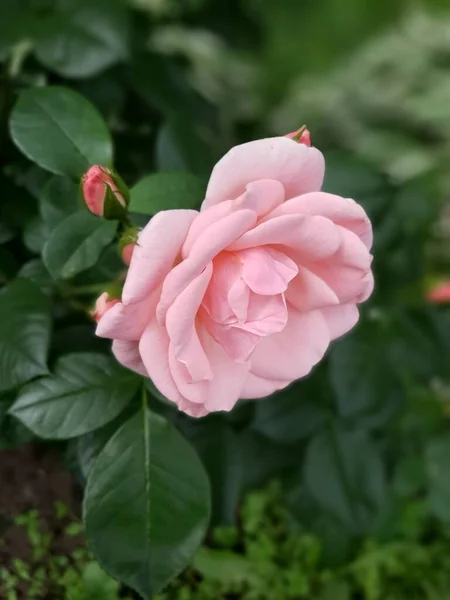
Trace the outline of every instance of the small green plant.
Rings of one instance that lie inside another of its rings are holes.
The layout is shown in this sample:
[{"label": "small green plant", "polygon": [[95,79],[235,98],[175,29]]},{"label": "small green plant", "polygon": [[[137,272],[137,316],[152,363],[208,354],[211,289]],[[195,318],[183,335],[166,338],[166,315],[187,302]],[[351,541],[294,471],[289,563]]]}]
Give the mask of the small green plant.
[{"label": "small green plant", "polygon": [[433,526],[422,503],[410,503],[405,507],[399,527],[398,539],[385,544],[369,539],[364,543],[355,559],[343,566],[332,569],[323,566],[322,547],[317,537],[290,531],[279,484],[272,484],[267,490],[248,494],[242,506],[240,528],[217,528],[211,536],[211,547],[199,549],[190,567],[155,600],[402,600],[450,600],[450,539],[444,531],[433,531]]},{"label": "small green plant", "polygon": [[18,600],[21,596],[19,591],[26,589],[26,599],[31,600],[115,600],[119,598],[120,584],[111,578],[103,571],[87,549],[81,536],[83,530],[80,522],[70,518],[68,507],[59,501],[55,505],[55,515],[62,525],[67,522],[63,529],[65,537],[80,536],[79,544],[67,555],[61,555],[53,552],[54,535],[47,529],[47,525],[36,510],[31,510],[17,516],[14,521],[15,526],[24,528],[29,548],[29,557],[27,561],[17,558],[13,559],[9,568],[3,567],[0,571],[0,598],[7,600]]}]

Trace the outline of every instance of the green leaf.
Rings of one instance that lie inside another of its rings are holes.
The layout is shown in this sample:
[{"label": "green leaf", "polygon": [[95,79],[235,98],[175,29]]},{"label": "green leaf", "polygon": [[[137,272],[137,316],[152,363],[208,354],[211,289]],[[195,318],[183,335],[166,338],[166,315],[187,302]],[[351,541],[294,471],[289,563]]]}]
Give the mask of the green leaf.
[{"label": "green leaf", "polygon": [[306,453],[304,467],[305,483],[312,496],[322,508],[328,511],[340,520],[352,534],[362,534],[368,531],[387,498],[386,480],[381,456],[369,437],[362,432],[348,431],[336,425],[328,428],[315,436],[309,444]]},{"label": "green leaf", "polygon": [[447,434],[435,439],[431,440],[426,450],[426,467],[428,482],[429,493],[428,500],[431,510],[436,516],[446,523],[450,523],[450,480],[449,475],[450,453],[450,435]]},{"label": "green leaf", "polygon": [[200,573],[204,578],[225,584],[226,586],[241,585],[247,585],[261,587],[264,583],[253,562],[239,554],[225,550],[217,550],[209,548],[200,548],[193,558],[193,568]]},{"label": "green leaf", "polygon": [[23,234],[23,243],[30,251],[36,254],[40,254],[48,238],[48,229],[45,223],[41,217],[36,216],[29,220],[24,229]]},{"label": "green leaf", "polygon": [[72,214],[61,222],[52,232],[43,250],[43,260],[45,265],[54,279],[60,278],[65,279],[70,278],[78,273],[95,265],[105,247],[114,239],[117,223],[112,221],[105,221],[87,212],[83,211]]},{"label": "green leaf", "polygon": [[212,525],[222,524],[226,525],[236,523],[237,509],[243,485],[243,460],[240,441],[239,437],[224,417],[220,415],[211,415],[204,419],[197,420],[187,419],[183,420],[183,431],[195,447],[206,469],[211,483],[212,493]]},{"label": "green leaf", "polygon": [[42,88],[31,88],[22,92],[12,112],[10,120],[10,130],[12,139],[23,154],[43,168],[54,173],[77,179],[93,164],[112,166],[112,142],[106,125],[97,110],[83,97],[70,89],[55,86]]},{"label": "green leaf", "polygon": [[201,181],[192,174],[183,172],[149,174],[141,180],[132,188],[131,193],[130,211],[152,215],[161,210],[198,208],[204,197],[204,187]]},{"label": "green leaf", "polygon": [[353,333],[334,343],[331,354],[330,367],[330,378],[336,395],[339,412],[342,417],[348,420],[355,420],[359,427],[374,428],[383,427],[399,410],[404,399],[399,374],[395,368],[389,354],[392,340],[390,336],[391,331],[387,331],[381,322],[366,322],[358,327]]},{"label": "green leaf", "polygon": [[20,385],[38,376],[49,373],[46,365],[50,334],[50,318],[47,298],[35,284],[25,279],[17,279],[0,293],[0,392]]},{"label": "green leaf", "polygon": [[50,232],[62,221],[70,215],[82,209],[82,203],[80,197],[79,186],[71,180],[65,177],[54,176],[46,183],[41,192],[39,200],[40,202],[40,214]]},{"label": "green leaf", "polygon": [[163,171],[178,170],[189,171],[202,178],[208,178],[214,165],[226,150],[219,144],[213,145],[214,138],[211,134],[212,140],[205,140],[191,121],[186,117],[178,113],[170,118],[159,130],[156,145],[156,161],[158,170]]},{"label": "green leaf", "polygon": [[35,48],[37,59],[50,69],[65,77],[83,78],[95,75],[127,57],[129,37],[128,24],[128,13],[123,3],[115,0],[97,0],[93,3],[89,0],[67,0],[63,3],[57,3],[55,8],[41,24],[41,33]]},{"label": "green leaf", "polygon": [[52,439],[66,439],[73,438],[103,426],[118,416],[135,394],[140,380],[136,375],[118,365],[115,360],[105,355],[90,353],[76,353],[61,357],[56,364],[54,375],[43,378],[24,387],[10,411],[12,414],[39,436]]},{"label": "green leaf", "polygon": [[18,276],[32,281],[40,287],[43,291],[47,293],[54,283],[45,266],[40,259],[33,259],[23,264],[18,274]]},{"label": "green leaf", "polygon": [[255,418],[251,427],[276,442],[287,444],[294,443],[308,437],[322,425],[327,417],[327,412],[320,404],[320,400],[314,392],[303,381],[289,388],[274,395],[269,398],[258,401],[255,408]]},{"label": "green leaf", "polygon": [[150,600],[168,581],[183,569],[203,539],[209,519],[209,483],[200,461],[192,448],[169,422],[147,411],[141,411],[122,426],[108,442],[98,457],[90,473],[85,494],[84,515],[88,540],[95,556],[106,572],[138,591],[146,600]]}]

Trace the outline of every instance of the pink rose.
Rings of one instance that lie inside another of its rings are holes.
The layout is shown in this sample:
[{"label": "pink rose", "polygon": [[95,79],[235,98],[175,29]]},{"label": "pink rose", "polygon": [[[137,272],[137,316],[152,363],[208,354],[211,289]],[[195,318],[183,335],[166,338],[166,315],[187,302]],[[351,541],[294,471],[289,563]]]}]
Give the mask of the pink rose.
[{"label": "pink rose", "polygon": [[171,210],[158,213],[141,232],[131,262],[120,302],[108,310],[99,321],[97,331],[99,336],[113,339],[113,351],[119,361],[129,368],[151,378],[161,393],[189,415],[199,417],[213,411],[230,410],[239,398],[261,398],[283,388],[307,374],[324,355],[330,342],[350,330],[358,320],[357,304],[367,299],[373,288],[371,261],[372,228],[365,211],[352,200],[320,191],[324,174],[324,157],[318,150],[283,136],[250,142],[233,148],[217,164],[212,173],[201,210]]},{"label": "pink rose", "polygon": [[[81,182],[81,187],[84,200],[91,213],[98,216],[105,216],[105,206],[109,196],[109,208],[113,213],[117,212],[117,207],[121,211],[126,208],[127,203],[124,197],[119,191],[117,177],[108,168],[96,165],[93,165],[83,176]],[[115,213],[111,217],[116,218]]]}]

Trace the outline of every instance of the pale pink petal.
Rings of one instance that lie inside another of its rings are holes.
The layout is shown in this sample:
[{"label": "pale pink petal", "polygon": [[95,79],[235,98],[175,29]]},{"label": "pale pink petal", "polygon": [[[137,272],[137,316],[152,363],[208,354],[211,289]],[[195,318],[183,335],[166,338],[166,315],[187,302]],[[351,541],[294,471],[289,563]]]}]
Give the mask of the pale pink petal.
[{"label": "pale pink petal", "polygon": [[373,282],[370,270],[372,256],[357,235],[348,230],[340,228],[342,235],[342,243],[338,251],[326,261],[318,262],[305,262],[305,267],[324,281],[337,295],[341,303],[354,302],[359,302],[366,298],[370,295],[373,286]]},{"label": "pale pink petal", "polygon": [[356,302],[359,303],[366,301],[372,293],[374,288],[374,278],[371,270],[362,280],[361,284],[362,290],[356,298]]},{"label": "pale pink petal", "polygon": [[177,386],[183,396],[192,402],[204,405],[207,411],[230,410],[238,400],[248,372],[248,364],[236,362],[229,357],[225,351],[211,336],[205,329],[200,329],[199,333],[201,341],[210,362],[213,373],[212,381],[204,381],[189,383],[185,367],[175,357],[171,346],[169,350],[169,362],[172,373]]},{"label": "pale pink petal", "polygon": [[238,278],[231,287],[228,293],[227,298],[230,307],[238,322],[244,322],[247,317],[248,309],[250,298],[250,290],[249,288],[242,278]]},{"label": "pale pink petal", "polygon": [[182,403],[184,399],[176,386],[170,369],[168,360],[169,350],[169,339],[166,330],[160,326],[155,318],[148,325],[141,338],[139,345],[139,351],[146,370],[148,375],[162,395],[178,405]]},{"label": "pale pink petal", "polygon": [[182,250],[182,254],[185,259],[188,256],[194,243],[201,234],[210,226],[231,214],[240,210],[247,209],[252,210],[259,218],[283,202],[285,197],[284,188],[280,182],[268,179],[264,179],[247,184],[244,194],[235,199],[230,199],[202,210],[191,226]]},{"label": "pale pink petal", "polygon": [[234,201],[236,208],[242,209],[246,208],[252,210],[260,217],[271,211],[284,202],[285,198],[285,192],[283,184],[278,181],[271,179],[260,179],[262,180],[253,181],[246,186],[246,191]]},{"label": "pale pink petal", "polygon": [[242,194],[249,183],[262,179],[270,179],[278,181],[284,186],[287,199],[309,192],[320,190],[323,181],[324,171],[324,157],[316,148],[311,148],[284,137],[276,137],[258,140],[234,147],[216,164],[211,175],[202,209],[203,210],[215,204],[237,197]]},{"label": "pale pink petal", "polygon": [[167,311],[175,299],[194,277],[200,274],[214,257],[234,240],[254,225],[256,221],[256,214],[249,210],[241,210],[224,218],[219,222],[212,225],[201,235],[197,239],[192,247],[189,257],[173,268],[166,278],[163,285],[160,302],[157,308],[157,316],[160,321],[164,322]]},{"label": "pale pink petal", "polygon": [[266,295],[270,295],[279,294],[286,291],[290,281],[295,277],[298,272],[298,268],[294,261],[281,252],[271,248],[261,247],[242,250],[239,254],[243,261],[242,272],[242,278],[251,290],[257,294]]},{"label": "pale pink petal", "polygon": [[166,328],[177,359],[186,366],[192,381],[198,381],[212,378],[212,373],[209,362],[198,337],[196,326],[196,318],[204,295],[210,281],[213,269],[211,262],[202,273],[191,281],[175,300],[168,310],[166,318]]},{"label": "pale pink petal", "polygon": [[223,348],[232,359],[238,362],[245,362],[249,357],[260,340],[260,336],[245,330],[237,326],[221,324],[205,316],[204,324],[210,334]]},{"label": "pale pink petal", "polygon": [[113,353],[118,361],[123,365],[141,375],[148,377],[147,371],[143,363],[139,350],[139,342],[137,341],[113,340],[112,347]]},{"label": "pale pink petal", "polygon": [[264,338],[256,348],[250,359],[251,372],[266,379],[273,380],[292,381],[308,374],[311,369],[323,356],[328,346],[330,339],[328,328],[325,319],[319,310],[301,313],[291,307],[287,325],[281,332]]},{"label": "pale pink petal", "polygon": [[248,231],[229,246],[229,250],[240,250],[270,244],[282,245],[294,249],[303,260],[322,260],[331,256],[337,251],[341,243],[341,229],[328,219],[320,216],[294,215],[284,215],[262,223]]},{"label": "pale pink petal", "polygon": [[179,402],[178,408],[189,416],[196,418],[200,418],[209,414],[208,410],[202,405],[192,403],[184,399]]},{"label": "pale pink petal", "polygon": [[278,391],[288,386],[292,381],[269,380],[249,372],[248,376],[241,394],[241,399],[257,399],[266,397],[277,391]]},{"label": "pale pink petal", "polygon": [[227,411],[231,410],[236,403],[240,396],[248,374],[248,363],[237,363],[230,358],[220,344],[219,344],[204,330],[202,341],[212,366],[214,374],[213,380],[209,384],[209,389],[205,405],[206,409],[211,412],[220,410]]},{"label": "pale pink petal", "polygon": [[288,318],[288,312],[283,294],[279,294],[272,296],[263,296],[252,293],[250,296],[246,322],[240,326],[250,332],[262,336],[268,336],[282,331],[286,325]]},{"label": "pale pink petal", "polygon": [[355,304],[342,304],[344,305],[334,306],[322,309],[322,313],[329,329],[331,341],[343,335],[352,329],[358,321],[359,317],[359,311]]},{"label": "pale pink petal", "polygon": [[141,301],[129,305],[125,305],[120,302],[111,307],[100,319],[97,325],[96,335],[100,337],[113,339],[126,340],[138,340],[152,317],[156,308],[159,293],[154,293],[147,298]]},{"label": "pale pink petal", "polygon": [[339,304],[339,300],[335,292],[319,277],[304,267],[301,266],[297,275],[290,283],[287,291],[285,295],[288,302],[298,310],[302,312]]},{"label": "pale pink petal", "polygon": [[172,267],[180,252],[191,224],[198,215],[196,210],[175,210],[163,211],[155,215],[139,235],[138,241],[134,250],[122,294],[122,300],[125,305],[143,299],[159,286]]},{"label": "pale pink petal", "polygon": [[[211,318],[221,323],[228,323],[235,322],[236,318],[231,302],[236,302],[235,310],[246,310],[245,302],[248,302],[248,294],[239,284],[241,273],[242,264],[237,255],[231,253],[223,252],[216,257],[213,261],[213,275],[202,303],[209,314]],[[243,284],[248,292],[247,285]],[[232,288],[237,285],[237,289]]]},{"label": "pale pink petal", "polygon": [[323,192],[313,192],[288,200],[265,216],[264,220],[268,220],[272,218],[287,214],[321,215],[329,219],[335,223],[354,232],[370,250],[373,240],[372,227],[369,219],[363,208],[352,199],[339,196]]}]

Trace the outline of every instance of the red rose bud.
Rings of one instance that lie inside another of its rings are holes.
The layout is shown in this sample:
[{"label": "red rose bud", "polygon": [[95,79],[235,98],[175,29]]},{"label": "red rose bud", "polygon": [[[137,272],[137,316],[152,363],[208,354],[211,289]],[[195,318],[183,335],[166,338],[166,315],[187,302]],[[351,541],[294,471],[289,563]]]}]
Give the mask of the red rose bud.
[{"label": "red rose bud", "polygon": [[96,302],[94,310],[90,313],[95,321],[98,322],[103,315],[111,308],[116,304],[121,301],[117,298],[111,298],[107,292],[103,292],[99,297]]},{"label": "red rose bud", "polygon": [[312,145],[311,140],[311,136],[309,131],[306,126],[302,126],[297,130],[290,133],[285,136],[297,142],[305,145],[309,147]]},{"label": "red rose bud", "polygon": [[129,266],[132,258],[133,252],[138,240],[139,229],[136,227],[131,227],[125,230],[120,239],[119,244],[119,248],[120,254],[125,265]]},{"label": "red rose bud", "polygon": [[129,193],[127,188],[123,181],[117,173],[105,167],[94,165],[82,176],[81,186],[83,198],[90,212],[98,216],[102,216],[107,219],[121,219],[126,215],[126,211],[129,200]]},{"label": "red rose bud", "polygon": [[427,290],[426,297],[428,301],[434,304],[450,304],[450,281],[442,281],[433,285],[431,288]]},{"label": "red rose bud", "polygon": [[123,248],[122,253],[122,259],[125,265],[129,266],[131,262],[132,257],[135,246],[135,244],[128,244]]}]

